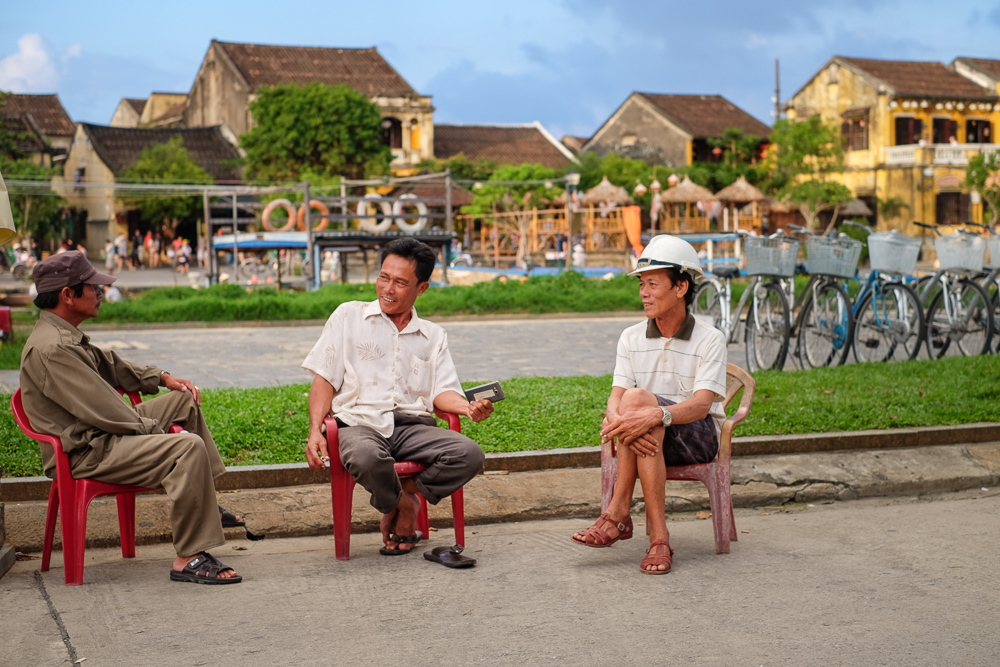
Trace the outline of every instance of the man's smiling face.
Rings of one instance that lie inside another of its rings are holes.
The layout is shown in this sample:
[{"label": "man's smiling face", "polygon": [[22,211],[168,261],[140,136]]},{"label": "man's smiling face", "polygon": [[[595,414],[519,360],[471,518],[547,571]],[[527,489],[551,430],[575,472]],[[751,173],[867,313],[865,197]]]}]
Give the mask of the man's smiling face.
[{"label": "man's smiling face", "polygon": [[376,291],[381,309],[387,316],[402,315],[410,312],[418,296],[424,292],[429,285],[427,282],[419,283],[416,274],[416,262],[399,256],[390,254],[384,260],[376,282]]}]

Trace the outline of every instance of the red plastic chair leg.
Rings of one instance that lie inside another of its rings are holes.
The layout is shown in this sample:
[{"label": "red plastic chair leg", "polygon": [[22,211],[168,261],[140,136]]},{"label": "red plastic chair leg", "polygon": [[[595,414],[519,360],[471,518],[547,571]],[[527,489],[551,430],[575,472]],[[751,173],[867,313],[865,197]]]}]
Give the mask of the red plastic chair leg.
[{"label": "red plastic chair leg", "polygon": [[732,516],[731,499],[725,498],[726,494],[714,480],[709,480],[706,486],[709,496],[716,550],[717,554],[730,552],[730,525],[733,521]]},{"label": "red plastic chair leg", "polygon": [[49,571],[51,553],[54,541],[55,526],[59,508],[59,496],[57,484],[53,481],[51,485],[49,502],[47,512],[43,548],[41,567],[41,572]]},{"label": "red plastic chair leg", "polygon": [[465,547],[464,497],[463,489],[459,488],[452,496],[452,500],[453,518],[456,544]]},{"label": "red plastic chair leg", "polygon": [[135,555],[135,494],[131,493],[121,493],[116,495],[120,532],[120,538],[122,554],[124,558],[133,558]]},{"label": "red plastic chair leg", "polygon": [[420,502],[420,507],[417,519],[417,530],[421,531],[425,539],[429,536],[429,520],[427,503],[424,497],[418,493],[418,495]]},{"label": "red plastic chair leg", "polygon": [[78,493],[72,504],[68,506],[64,498],[62,504],[62,522],[63,554],[66,585],[81,585],[83,577],[87,519],[87,513],[92,497],[85,494],[85,485],[78,482],[76,486]]},{"label": "red plastic chair leg", "polygon": [[338,560],[348,560],[350,552],[351,526],[351,519],[353,499],[354,480],[342,466],[331,467],[332,506],[335,547],[335,555]]}]

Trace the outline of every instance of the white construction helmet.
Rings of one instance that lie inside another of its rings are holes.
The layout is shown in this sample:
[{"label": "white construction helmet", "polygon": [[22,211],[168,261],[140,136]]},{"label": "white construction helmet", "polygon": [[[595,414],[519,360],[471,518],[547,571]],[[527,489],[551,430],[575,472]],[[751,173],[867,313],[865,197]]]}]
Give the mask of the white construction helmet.
[{"label": "white construction helmet", "polygon": [[689,274],[695,282],[703,276],[703,272],[697,252],[688,242],[678,237],[662,234],[653,237],[643,251],[638,259],[636,269],[628,275],[636,275],[645,271],[674,267]]}]

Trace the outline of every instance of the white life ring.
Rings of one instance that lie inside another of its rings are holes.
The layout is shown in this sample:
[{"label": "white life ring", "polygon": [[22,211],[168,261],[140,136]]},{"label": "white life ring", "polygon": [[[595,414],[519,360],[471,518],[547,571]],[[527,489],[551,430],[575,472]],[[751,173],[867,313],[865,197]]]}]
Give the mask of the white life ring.
[{"label": "white life ring", "polygon": [[407,222],[403,215],[403,209],[406,204],[405,200],[419,199],[415,194],[402,194],[393,205],[393,215],[397,226],[400,230],[410,233],[423,230],[426,226],[428,221],[427,216],[428,210],[426,205],[423,201],[418,201],[413,204],[417,210],[418,218],[413,222]]},{"label": "white life ring", "polygon": [[[262,218],[262,224],[265,230],[270,231],[290,231],[294,230],[297,222],[296,208],[288,199],[277,199],[268,203],[263,211]],[[275,230],[270,221],[270,216],[274,209],[281,207],[288,213],[288,221],[284,226],[277,230]]]},{"label": "white life ring", "polygon": [[[310,200],[309,204],[311,208],[319,211],[321,216],[320,222],[316,223],[314,218],[311,219],[313,230],[318,231],[323,230],[329,225],[329,209],[322,201],[316,200]],[[299,208],[297,216],[297,227],[299,231],[305,231],[305,217],[306,207],[303,203]]]},{"label": "white life ring", "polygon": [[[378,194],[367,194],[364,200],[358,202],[356,212],[359,217],[359,227],[364,230],[375,233],[381,233],[387,231],[391,225],[393,220],[393,216],[392,205]],[[374,218],[362,217],[368,215],[369,207],[369,203],[376,205],[381,209],[384,219],[380,222]]]}]

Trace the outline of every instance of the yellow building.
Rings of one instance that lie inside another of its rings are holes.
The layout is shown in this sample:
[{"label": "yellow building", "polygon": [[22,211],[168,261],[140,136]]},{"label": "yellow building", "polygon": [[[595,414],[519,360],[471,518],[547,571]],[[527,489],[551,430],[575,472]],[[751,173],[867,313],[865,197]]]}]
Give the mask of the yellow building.
[{"label": "yellow building", "polygon": [[[1000,99],[996,79],[991,84],[982,73],[978,80],[969,74],[973,67],[963,67],[964,59],[957,59],[950,67],[937,62],[886,61],[833,56],[784,106],[790,120],[820,116],[828,123],[840,124],[845,142],[845,169],[836,176],[874,211],[878,202],[898,197],[906,206],[895,218],[879,219],[878,229],[895,229],[911,235],[926,235],[922,229],[911,224],[913,220],[931,223],[958,223],[981,216],[981,205],[972,204],[976,198],[963,184],[968,160],[976,154],[1000,151],[1000,145],[994,143],[994,129],[1000,119]],[[974,63],[996,63],[1000,69],[998,61],[970,61]]]}]

